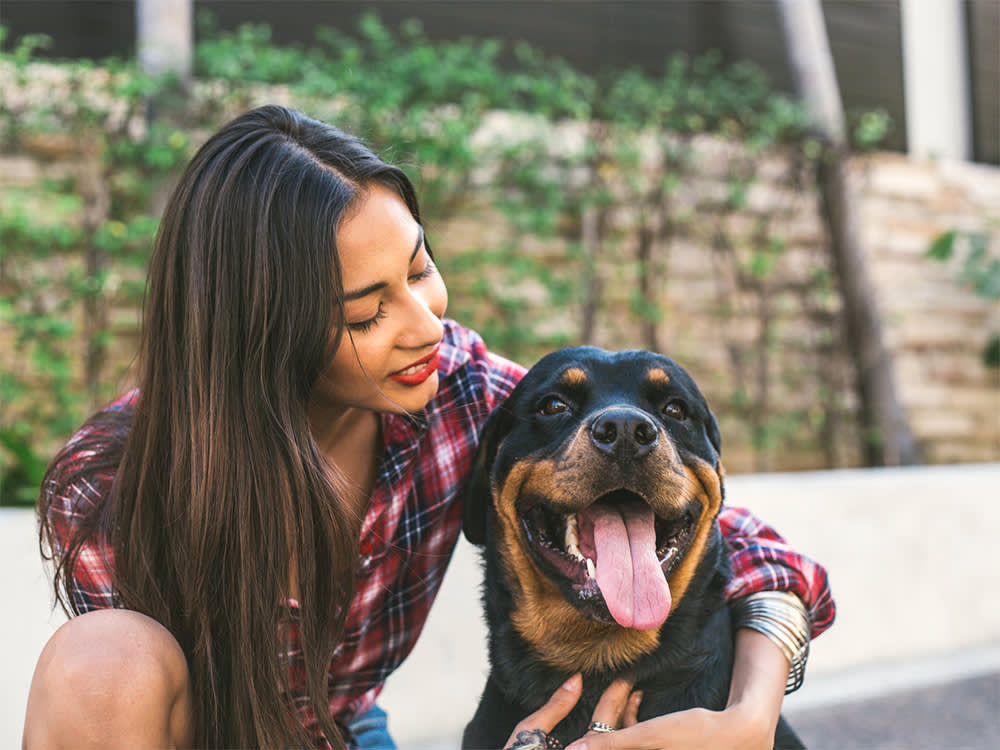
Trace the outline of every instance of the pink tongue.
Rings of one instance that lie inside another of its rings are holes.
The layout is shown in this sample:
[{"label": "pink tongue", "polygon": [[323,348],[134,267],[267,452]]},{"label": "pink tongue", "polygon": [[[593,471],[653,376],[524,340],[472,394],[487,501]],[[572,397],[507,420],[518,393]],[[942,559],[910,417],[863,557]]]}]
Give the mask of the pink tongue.
[{"label": "pink tongue", "polygon": [[658,627],[666,620],[672,604],[669,587],[658,562],[655,549],[654,514],[646,504],[637,504],[623,508],[595,505],[580,513],[581,520],[593,524],[596,576],[597,583],[612,616],[621,626],[638,629],[650,629]]}]

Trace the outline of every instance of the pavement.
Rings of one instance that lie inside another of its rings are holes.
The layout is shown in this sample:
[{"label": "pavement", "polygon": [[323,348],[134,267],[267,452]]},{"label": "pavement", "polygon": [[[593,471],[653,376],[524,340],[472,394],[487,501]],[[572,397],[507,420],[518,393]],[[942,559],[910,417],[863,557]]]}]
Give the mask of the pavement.
[{"label": "pavement", "polygon": [[[863,668],[844,674],[810,677],[800,691],[785,698],[784,714],[809,750],[997,750],[1000,746],[1000,648],[987,648],[945,656]],[[459,747],[460,731],[447,736],[401,745],[402,750],[454,750]]]},{"label": "pavement", "polygon": [[1000,745],[1000,670],[977,677],[960,679],[921,688],[903,689],[871,699],[861,699],[804,710],[789,709],[785,713],[806,746],[812,750],[984,750],[996,750]]},{"label": "pavement", "polygon": [[[727,503],[749,507],[779,530],[794,547],[825,564],[839,611],[834,626],[813,642],[805,685],[785,700],[785,714],[812,750],[994,750],[1000,746],[1000,609],[996,597],[998,578],[993,557],[1000,531],[1000,463],[968,465],[731,476],[727,480]],[[402,750],[454,750],[465,722],[474,712],[486,674],[485,635],[478,599],[480,572],[477,552],[462,540],[415,651],[388,681],[380,702],[390,716],[390,728]],[[0,642],[8,645],[0,674],[0,750],[19,747],[26,696],[34,663],[45,641],[64,618],[52,610],[47,578],[39,560],[32,513],[0,508],[0,568],[5,601],[16,602],[18,615],[0,620]]]}]

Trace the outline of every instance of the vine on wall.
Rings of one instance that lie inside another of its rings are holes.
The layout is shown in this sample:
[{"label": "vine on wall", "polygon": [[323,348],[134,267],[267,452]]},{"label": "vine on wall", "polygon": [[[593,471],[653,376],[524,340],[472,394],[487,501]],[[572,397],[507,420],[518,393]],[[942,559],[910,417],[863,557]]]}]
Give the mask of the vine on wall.
[{"label": "vine on wall", "polygon": [[[760,159],[778,152],[790,161],[787,183],[807,196],[812,191],[810,167],[819,152],[795,103],[772,92],[763,78],[748,65],[723,66],[717,57],[669,59],[660,77],[630,71],[590,77],[525,45],[514,45],[511,63],[501,64],[502,44],[489,40],[430,42],[415,21],[391,31],[370,14],[353,35],[320,29],[315,44],[275,46],[266,27],[245,26],[232,33],[212,32],[204,18],[195,79],[186,90],[171,78],[149,79],[130,61],[42,63],[32,54],[42,40],[30,37],[0,56],[0,153],[30,155],[42,174],[0,185],[0,334],[7,354],[0,373],[0,503],[32,503],[47,459],[88,412],[122,386],[161,197],[203,136],[243,109],[266,100],[284,102],[357,134],[412,175],[451,291],[451,315],[480,330],[492,348],[527,365],[547,349],[570,343],[620,344],[613,333],[623,325],[639,331],[637,345],[670,352],[677,331],[691,325],[679,312],[672,266],[680,244],[702,243],[705,266],[714,268],[719,291],[713,315],[730,352],[719,410],[746,422],[749,443],[762,469],[788,443],[835,444],[827,438],[851,420],[839,378],[827,360],[838,355],[837,309],[822,255],[813,256],[810,274],[793,282],[782,281],[784,249],[776,223],[781,207],[757,209],[751,233],[729,229],[733,216],[744,216]],[[820,360],[797,378],[821,377],[824,400],[787,409],[774,398],[775,383],[794,376],[772,354],[789,339],[781,329],[804,318],[813,341],[802,349]],[[716,142],[741,144],[743,160],[732,160],[722,200],[691,202],[704,165],[698,145],[708,134]],[[748,341],[726,332],[734,317],[754,319],[757,333]],[[435,237],[435,227],[453,227],[472,220],[476,230]],[[834,465],[844,458],[829,453],[824,460]],[[159,117],[147,118],[151,100]]]}]

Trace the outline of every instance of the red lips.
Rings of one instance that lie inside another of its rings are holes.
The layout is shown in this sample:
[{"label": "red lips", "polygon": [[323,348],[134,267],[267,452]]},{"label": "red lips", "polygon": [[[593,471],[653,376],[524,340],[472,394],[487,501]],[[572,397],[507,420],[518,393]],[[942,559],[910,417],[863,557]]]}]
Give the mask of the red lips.
[{"label": "red lips", "polygon": [[428,379],[433,373],[437,371],[439,364],[439,345],[427,356],[418,360],[403,368],[395,373],[389,375],[389,378],[404,385],[419,385]]}]

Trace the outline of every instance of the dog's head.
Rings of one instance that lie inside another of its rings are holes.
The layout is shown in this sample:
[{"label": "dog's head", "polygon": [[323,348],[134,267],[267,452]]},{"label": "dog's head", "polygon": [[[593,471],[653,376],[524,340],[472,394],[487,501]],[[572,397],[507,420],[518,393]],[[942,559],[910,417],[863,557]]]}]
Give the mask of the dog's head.
[{"label": "dog's head", "polygon": [[[579,346],[549,354],[528,372],[506,402],[491,415],[484,431],[465,506],[464,530],[474,544],[495,543],[514,600],[513,623],[530,642],[566,638],[565,626],[619,638],[623,629],[631,633],[656,632],[684,595],[701,558],[722,503],[719,429],[694,380],[678,365],[664,356],[640,351],[614,353]],[[558,638],[531,632],[554,616],[566,624]],[[640,650],[647,650],[656,637],[633,636]]]}]

